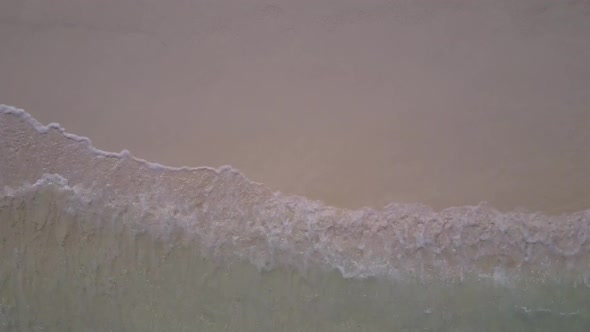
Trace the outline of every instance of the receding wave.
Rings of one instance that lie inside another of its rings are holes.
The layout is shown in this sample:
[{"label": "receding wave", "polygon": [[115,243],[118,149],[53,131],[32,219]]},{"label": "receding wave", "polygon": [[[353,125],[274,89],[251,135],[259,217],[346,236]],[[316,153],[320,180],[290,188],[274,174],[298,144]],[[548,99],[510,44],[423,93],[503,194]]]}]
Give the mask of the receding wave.
[{"label": "receding wave", "polygon": [[343,210],[301,197],[277,192],[251,180],[232,167],[171,168],[135,158],[127,151],[114,153],[97,150],[88,139],[67,133],[59,124],[42,125],[26,112],[5,105],[0,107],[0,330],[119,330],[308,331],[455,330],[470,331],[479,324],[491,324],[490,330],[513,330],[515,326],[551,329],[568,322],[570,330],[588,330],[590,323],[590,210],[556,216],[526,212],[501,212],[488,205],[453,207],[438,212],[424,205],[393,203],[381,209]]}]

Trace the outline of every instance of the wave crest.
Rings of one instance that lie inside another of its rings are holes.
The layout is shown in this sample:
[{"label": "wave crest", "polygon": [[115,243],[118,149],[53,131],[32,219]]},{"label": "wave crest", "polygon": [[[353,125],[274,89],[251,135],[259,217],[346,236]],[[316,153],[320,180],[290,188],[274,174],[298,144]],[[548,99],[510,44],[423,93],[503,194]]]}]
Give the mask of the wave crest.
[{"label": "wave crest", "polygon": [[43,126],[25,111],[6,106],[0,106],[0,187],[4,188],[2,199],[48,187],[70,192],[83,202],[86,212],[121,220],[139,232],[147,232],[155,237],[180,239],[185,242],[198,242],[206,254],[219,257],[238,257],[246,259],[261,269],[270,269],[277,266],[291,266],[303,270],[312,265],[339,270],[344,277],[361,278],[376,276],[393,278],[460,279],[467,277],[488,278],[498,281],[526,278],[579,281],[588,283],[590,276],[590,210],[556,216],[523,212],[501,212],[487,205],[453,207],[437,212],[424,205],[393,203],[382,209],[348,210],[327,206],[320,202],[272,191],[262,184],[250,181],[239,171],[229,166],[218,168],[167,167],[133,157],[129,152],[111,153],[94,149],[89,139],[70,134],[57,124]]}]

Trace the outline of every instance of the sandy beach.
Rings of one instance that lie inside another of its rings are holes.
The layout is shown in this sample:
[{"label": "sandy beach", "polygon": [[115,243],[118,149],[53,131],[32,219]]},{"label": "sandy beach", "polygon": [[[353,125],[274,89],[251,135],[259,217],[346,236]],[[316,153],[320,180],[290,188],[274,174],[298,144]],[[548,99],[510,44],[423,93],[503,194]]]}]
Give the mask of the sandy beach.
[{"label": "sandy beach", "polygon": [[0,10],[0,331],[287,331],[461,331],[590,331],[590,1],[533,0],[168,0],[2,0]]},{"label": "sandy beach", "polygon": [[590,8],[587,1],[383,1],[307,1],[135,1],[8,1],[0,3],[0,103],[24,108],[43,123],[58,122],[69,131],[90,137],[96,147],[113,152],[128,149],[138,157],[173,166],[218,166],[228,164],[276,190],[302,195],[341,207],[381,206],[393,202],[421,202],[437,209],[486,201],[503,210],[519,209],[557,213],[586,209],[590,200],[590,65]]}]

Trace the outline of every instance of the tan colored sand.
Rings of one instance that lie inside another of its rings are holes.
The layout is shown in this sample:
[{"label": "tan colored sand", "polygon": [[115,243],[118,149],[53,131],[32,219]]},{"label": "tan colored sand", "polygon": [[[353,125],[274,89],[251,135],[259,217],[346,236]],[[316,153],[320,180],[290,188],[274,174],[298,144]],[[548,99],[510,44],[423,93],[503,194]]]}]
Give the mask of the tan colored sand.
[{"label": "tan colored sand", "polygon": [[382,205],[392,201],[420,201],[438,208],[487,201],[505,210],[518,207],[555,212],[578,210],[590,207],[590,12],[588,1],[557,2],[548,0],[496,1],[379,1],[305,0],[291,1],[225,0],[221,1],[151,0],[72,1],[8,0],[0,3],[0,102],[24,108],[43,122],[60,122],[68,131],[90,137],[98,148],[115,151],[127,148],[139,157],[171,165],[235,165],[250,177],[282,191],[300,194],[340,206]]}]

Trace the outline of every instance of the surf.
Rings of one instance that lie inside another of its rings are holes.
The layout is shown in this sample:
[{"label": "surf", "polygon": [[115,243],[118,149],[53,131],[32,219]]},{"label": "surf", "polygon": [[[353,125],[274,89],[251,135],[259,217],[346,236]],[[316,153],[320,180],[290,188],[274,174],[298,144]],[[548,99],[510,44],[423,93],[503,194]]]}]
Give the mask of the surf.
[{"label": "surf", "polygon": [[[468,332],[483,321],[499,328],[513,326],[548,328],[567,324],[573,330],[586,328],[589,324],[590,265],[590,210],[558,215],[521,211],[503,212],[485,203],[474,206],[459,206],[437,211],[423,204],[391,203],[383,208],[341,209],[304,197],[278,192],[252,180],[234,167],[170,167],[134,157],[128,150],[117,153],[96,149],[88,138],[69,133],[58,124],[42,125],[25,111],[4,105],[0,107],[0,199],[2,253],[0,319],[8,331],[44,326],[48,329],[180,330],[198,327],[205,330],[350,330],[431,329],[454,326]],[[63,306],[49,305],[56,298]]]}]

